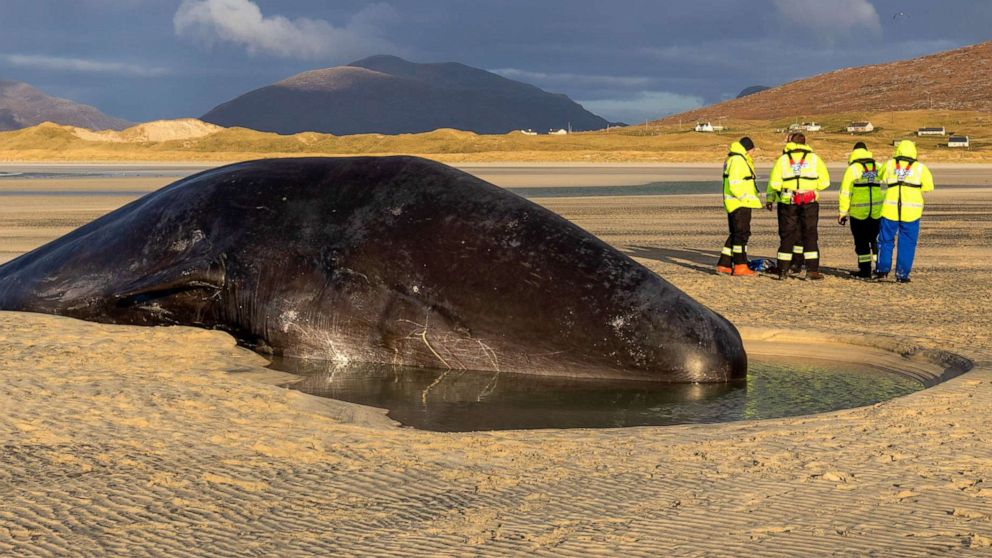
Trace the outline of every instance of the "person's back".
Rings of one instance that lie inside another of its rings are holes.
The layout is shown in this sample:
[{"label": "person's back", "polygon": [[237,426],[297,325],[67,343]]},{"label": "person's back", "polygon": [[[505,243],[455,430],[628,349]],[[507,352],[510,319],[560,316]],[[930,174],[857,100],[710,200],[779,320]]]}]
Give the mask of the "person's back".
[{"label": "person's back", "polygon": [[766,199],[769,209],[772,203],[778,202],[778,212],[780,243],[778,254],[779,278],[785,279],[794,259],[801,256],[805,262],[808,279],[822,279],[819,269],[818,225],[819,203],[819,191],[829,187],[830,179],[825,163],[806,143],[805,134],[796,134],[772,167],[766,191]]},{"label": "person's back", "polygon": [[915,251],[919,234],[919,223],[923,215],[924,203],[924,193],[934,190],[933,176],[929,168],[919,160],[916,146],[912,141],[904,140],[898,144],[893,156],[882,168],[879,180],[885,188],[878,241],[879,253],[876,274],[876,278],[884,278],[891,270],[893,253],[897,236],[899,243],[895,274],[897,282],[908,283],[910,274],[915,257]]},{"label": "person's back", "polygon": [[924,203],[923,193],[934,190],[932,173],[925,164],[917,160],[918,155],[916,146],[912,141],[903,140],[898,145],[892,158],[886,162],[879,177],[881,182],[886,187],[881,217],[892,221],[913,222],[922,218]]},{"label": "person's back", "polygon": [[877,239],[883,199],[879,182],[880,166],[875,160],[872,153],[863,142],[858,142],[849,156],[848,166],[841,183],[838,199],[839,218],[837,223],[844,225],[849,219],[858,261],[858,271],[851,274],[861,278],[870,278],[872,274],[872,266],[877,254]]},{"label": "person's back", "polygon": [[792,142],[787,144],[783,154],[776,161],[770,173],[766,194],[778,202],[792,203],[792,192],[813,192],[813,197],[801,194],[812,201],[818,201],[818,191],[829,187],[829,173],[823,160],[813,150],[810,146],[806,145],[804,136],[801,142]]}]

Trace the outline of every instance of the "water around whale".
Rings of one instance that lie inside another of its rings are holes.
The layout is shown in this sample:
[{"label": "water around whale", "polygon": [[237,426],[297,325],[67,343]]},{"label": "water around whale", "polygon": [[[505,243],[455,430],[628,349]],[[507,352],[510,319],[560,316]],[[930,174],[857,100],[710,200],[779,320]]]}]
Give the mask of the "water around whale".
[{"label": "water around whale", "polygon": [[748,378],[725,384],[701,384],[661,385],[645,382],[605,381],[581,381],[516,374],[471,372],[377,365],[353,365],[337,366],[324,362],[274,358],[272,368],[301,375],[300,381],[287,387],[318,396],[387,409],[389,417],[405,426],[432,431],[464,431],[547,428],[593,428],[723,422],[810,414],[868,405],[924,389],[918,380],[863,365],[811,360],[758,360],[750,363]]}]

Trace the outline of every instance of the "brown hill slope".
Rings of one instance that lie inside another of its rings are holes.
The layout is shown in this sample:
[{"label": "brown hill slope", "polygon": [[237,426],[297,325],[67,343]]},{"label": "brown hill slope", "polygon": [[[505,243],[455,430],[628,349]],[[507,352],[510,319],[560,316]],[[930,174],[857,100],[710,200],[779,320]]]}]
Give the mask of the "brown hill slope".
[{"label": "brown hill slope", "polygon": [[838,70],[781,85],[755,94],[664,118],[658,122],[717,119],[723,117],[734,119],[768,119],[841,113],[938,109],[964,111],[992,112],[992,41],[910,60]]},{"label": "brown hill slope", "polygon": [[45,121],[97,130],[111,129],[119,130],[131,125],[128,121],[106,115],[94,107],[69,100],[50,96],[27,84],[20,82],[0,80],[0,130],[14,130],[37,125]]}]

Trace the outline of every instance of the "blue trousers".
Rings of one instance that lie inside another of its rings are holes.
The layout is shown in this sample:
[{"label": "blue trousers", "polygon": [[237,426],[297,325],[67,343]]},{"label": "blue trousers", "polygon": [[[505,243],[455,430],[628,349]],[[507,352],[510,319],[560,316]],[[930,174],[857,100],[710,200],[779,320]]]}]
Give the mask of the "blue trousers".
[{"label": "blue trousers", "polygon": [[897,278],[908,278],[913,264],[919,233],[919,220],[911,222],[900,222],[882,218],[878,240],[878,256],[876,272],[887,273],[891,270],[893,253],[898,235],[898,251],[895,274]]}]

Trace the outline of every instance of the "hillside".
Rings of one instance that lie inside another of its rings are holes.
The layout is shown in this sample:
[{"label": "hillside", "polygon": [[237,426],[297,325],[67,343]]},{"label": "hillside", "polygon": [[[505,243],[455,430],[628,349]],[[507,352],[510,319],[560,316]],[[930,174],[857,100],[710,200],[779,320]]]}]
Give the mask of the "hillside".
[{"label": "hillside", "polygon": [[114,129],[118,130],[131,125],[128,121],[106,115],[94,107],[69,100],[49,96],[28,84],[21,82],[0,80],[0,130],[14,130],[33,126],[44,122],[48,122],[97,130]]},{"label": "hillside", "polygon": [[[695,133],[685,126],[669,125],[636,126],[566,135],[527,135],[517,132],[489,136],[447,129],[418,134],[366,134],[339,136],[309,132],[289,136],[238,128],[222,128],[191,119],[142,124],[120,132],[98,132],[47,123],[21,130],[0,133],[0,161],[69,161],[90,162],[163,161],[200,161],[223,162],[272,157],[307,156],[386,155],[402,154],[419,155],[446,162],[712,162],[718,165],[726,153],[727,145],[744,134],[751,136],[759,147],[756,159],[767,163],[780,153],[783,137],[776,122],[756,120],[726,120],[727,130],[719,133]],[[868,118],[880,124],[880,129],[871,135],[854,137],[840,129],[853,115],[843,113],[818,118],[825,128],[810,138],[818,153],[831,163],[845,162],[854,140],[864,139],[877,154],[887,154],[894,140],[912,137],[918,142],[923,161],[992,163],[992,114],[970,111],[919,111],[869,113]],[[971,138],[971,149],[947,149],[946,137],[914,138],[914,130],[928,123],[939,123]]]},{"label": "hillside", "polygon": [[664,118],[657,122],[728,119],[768,120],[840,113],[862,113],[924,109],[992,112],[992,41],[975,45],[904,61],[837,70],[789,83],[739,98]]},{"label": "hillside", "polygon": [[589,112],[564,95],[548,93],[536,87],[458,63],[417,64],[392,56],[374,56],[345,66],[308,71],[250,92],[216,107],[202,117],[203,121],[226,127],[244,127],[256,130],[286,134],[311,131],[341,135],[368,133],[396,134],[425,132],[447,128],[483,133],[505,133],[519,129],[546,130],[570,127],[577,131],[607,128],[607,121]]}]

